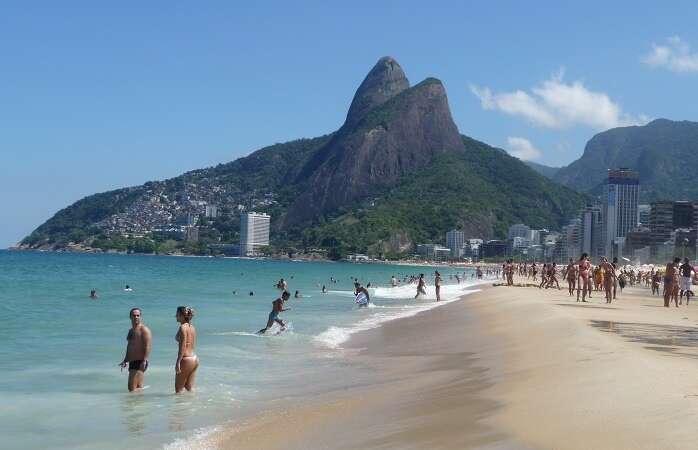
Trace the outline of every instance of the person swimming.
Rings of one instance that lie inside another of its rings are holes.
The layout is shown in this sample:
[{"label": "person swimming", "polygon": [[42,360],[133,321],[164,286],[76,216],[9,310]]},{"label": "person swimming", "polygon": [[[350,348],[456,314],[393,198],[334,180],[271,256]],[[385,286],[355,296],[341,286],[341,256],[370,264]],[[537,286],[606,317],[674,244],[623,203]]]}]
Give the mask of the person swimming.
[{"label": "person swimming", "polygon": [[298,291],[300,290],[296,290],[294,296],[294,298],[301,298],[302,296],[302,294]]},{"label": "person swimming", "polygon": [[128,285],[127,284],[123,290],[125,292],[130,292],[134,290]]},{"label": "person swimming", "polygon": [[199,366],[199,360],[194,352],[196,341],[196,331],[194,327],[191,323],[194,315],[193,308],[186,306],[178,306],[176,312],[176,319],[180,326],[175,338],[178,343],[178,354],[175,366],[175,393],[180,393],[184,390],[193,391],[196,373]]},{"label": "person swimming", "polygon": [[98,299],[99,297],[96,290],[94,289],[92,289],[90,293],[90,298],[93,299]]}]

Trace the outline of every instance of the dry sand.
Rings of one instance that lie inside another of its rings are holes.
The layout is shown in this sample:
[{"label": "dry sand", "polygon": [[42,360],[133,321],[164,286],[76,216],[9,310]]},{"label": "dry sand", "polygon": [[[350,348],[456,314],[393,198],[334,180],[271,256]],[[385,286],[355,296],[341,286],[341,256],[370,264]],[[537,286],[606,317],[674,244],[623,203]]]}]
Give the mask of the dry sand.
[{"label": "dry sand", "polygon": [[221,448],[240,449],[513,449],[698,449],[698,378],[695,373],[698,366],[698,301],[687,308],[663,308],[661,297],[650,297],[648,289],[627,289],[612,305],[606,305],[601,293],[593,293],[592,304],[579,303],[562,291],[517,287],[495,287],[467,296],[462,300],[356,335],[349,343],[355,351],[346,356],[349,363],[366,366],[378,374],[373,384],[322,395],[299,406],[284,405],[231,427],[217,439]]}]

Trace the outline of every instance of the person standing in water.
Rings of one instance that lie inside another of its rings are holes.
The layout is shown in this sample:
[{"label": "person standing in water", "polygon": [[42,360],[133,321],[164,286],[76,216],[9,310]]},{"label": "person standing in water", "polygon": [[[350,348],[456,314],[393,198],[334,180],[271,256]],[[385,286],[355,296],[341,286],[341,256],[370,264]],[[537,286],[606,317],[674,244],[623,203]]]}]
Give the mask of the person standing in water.
[{"label": "person standing in water", "polygon": [[129,314],[132,326],[127,335],[127,344],[126,353],[123,361],[119,364],[122,369],[128,365],[128,391],[132,392],[137,389],[142,389],[144,385],[144,373],[148,367],[148,358],[151,351],[152,341],[151,331],[142,322],[142,314],[140,308],[132,308]]},{"label": "person standing in water", "polygon": [[175,392],[179,395],[183,390],[192,391],[194,387],[196,372],[199,366],[199,360],[194,352],[196,341],[196,331],[191,322],[193,318],[194,312],[189,306],[179,306],[176,311],[176,319],[180,326],[175,338],[178,343],[178,354],[175,366]]},{"label": "person standing in water", "polygon": [[434,281],[436,296],[436,301],[440,301],[440,293],[441,283],[442,279],[440,273],[437,271],[435,271],[435,277]]},{"label": "person standing in water", "polygon": [[425,284],[424,273],[420,274],[418,279],[417,282],[417,292],[414,298],[417,299],[422,295],[426,295],[426,289],[425,291],[426,282]]},{"label": "person standing in water", "polygon": [[258,334],[264,334],[267,330],[271,328],[276,321],[281,327],[281,331],[285,330],[286,324],[278,317],[280,312],[286,311],[291,308],[283,308],[284,302],[288,300],[291,294],[287,291],[284,291],[281,296],[272,302],[272,310],[268,317],[268,321],[266,327],[258,331]]},{"label": "person standing in water", "polygon": [[90,298],[93,299],[98,299],[99,297],[96,290],[94,289],[92,289],[90,293]]},{"label": "person standing in water", "polygon": [[[357,303],[361,309],[361,307],[367,307],[370,302],[370,296],[369,292],[366,287],[362,286],[360,282],[356,281],[354,284],[355,288],[355,295],[357,298]],[[365,302],[359,302],[358,298],[361,293],[365,295]]]}]

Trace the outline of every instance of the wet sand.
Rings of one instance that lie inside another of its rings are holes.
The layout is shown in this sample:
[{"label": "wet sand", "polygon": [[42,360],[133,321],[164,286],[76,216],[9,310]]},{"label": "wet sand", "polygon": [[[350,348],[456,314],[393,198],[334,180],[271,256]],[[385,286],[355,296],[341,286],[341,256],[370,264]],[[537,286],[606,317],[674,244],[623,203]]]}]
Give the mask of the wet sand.
[{"label": "wet sand", "polygon": [[592,304],[578,303],[563,291],[518,287],[495,287],[467,296],[462,300],[354,336],[344,356],[349,364],[362,366],[376,377],[363,388],[353,388],[318,396],[300,404],[291,405],[280,400],[277,408],[231,427],[216,439],[221,448],[292,449],[516,449],[695,449],[695,427],[698,416],[698,301],[687,308],[663,308],[661,297],[651,298],[645,289],[627,289],[614,304],[606,305],[601,293],[593,293]]}]

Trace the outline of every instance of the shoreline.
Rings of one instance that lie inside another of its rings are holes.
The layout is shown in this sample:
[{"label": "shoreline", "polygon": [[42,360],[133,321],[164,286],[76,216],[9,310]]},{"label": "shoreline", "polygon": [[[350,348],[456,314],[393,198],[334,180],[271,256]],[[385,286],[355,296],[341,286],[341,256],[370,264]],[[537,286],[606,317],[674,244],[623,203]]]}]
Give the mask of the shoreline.
[{"label": "shoreline", "polygon": [[698,349],[690,333],[698,333],[698,306],[666,309],[657,306],[662,302],[642,288],[627,289],[614,304],[604,305],[601,293],[595,292],[590,304],[578,303],[565,292],[527,288],[488,287],[454,302],[353,335],[348,344],[347,363],[354,367],[366,367],[375,371],[376,377],[366,386],[342,389],[304,401],[301,405],[286,405],[227,428],[216,439],[216,447],[225,449],[266,448],[459,448],[654,449],[686,449],[694,447],[693,419],[698,417],[698,387],[693,380]]}]

